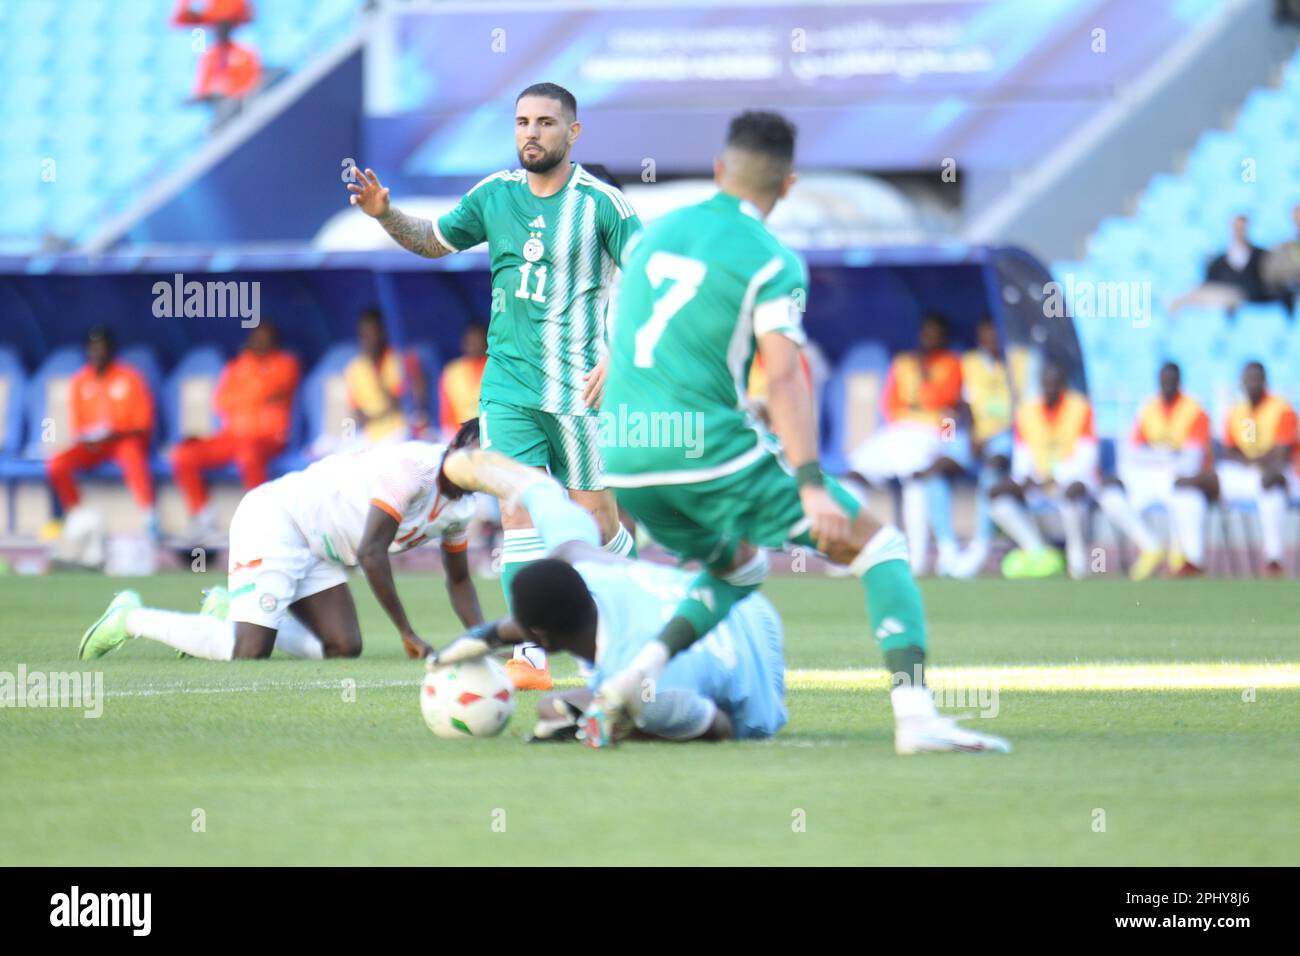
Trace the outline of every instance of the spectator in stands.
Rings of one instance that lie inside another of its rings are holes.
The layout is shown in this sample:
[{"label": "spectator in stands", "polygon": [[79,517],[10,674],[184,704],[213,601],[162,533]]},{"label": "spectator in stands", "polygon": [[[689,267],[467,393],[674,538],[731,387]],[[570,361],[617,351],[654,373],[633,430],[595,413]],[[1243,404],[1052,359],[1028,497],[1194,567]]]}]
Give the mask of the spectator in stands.
[{"label": "spectator in stands", "polygon": [[1298,453],[1300,449],[1296,412],[1285,398],[1268,390],[1265,370],[1261,362],[1253,361],[1244,366],[1241,382],[1244,397],[1229,410],[1223,435],[1223,455],[1217,470],[1218,490],[1223,500],[1255,502],[1259,516],[1264,564],[1263,572],[1265,577],[1282,577],[1283,538],[1289,496],[1300,496],[1300,481],[1297,477]]},{"label": "spectator in stands", "polygon": [[997,524],[1018,547],[1002,563],[1007,578],[1046,577],[1063,571],[1060,552],[1048,547],[1028,506],[1052,506],[1059,513],[1066,542],[1068,568],[1072,576],[1079,579],[1089,574],[1085,526],[1088,498],[1097,489],[1098,445],[1095,435],[1091,405],[1084,395],[1068,387],[1064,371],[1058,364],[1046,362],[1041,373],[1041,397],[1020,404],[1015,419],[1011,473],[1009,480],[991,490],[991,515]]},{"label": "spectator in stands", "polygon": [[950,477],[963,469],[951,456],[955,449],[957,409],[962,397],[961,359],[948,348],[948,321],[936,312],[922,318],[918,351],[899,352],[891,363],[884,387],[884,424],[851,455],[851,469],[871,484],[883,484],[894,478],[902,482],[903,524],[908,538],[913,574],[920,575],[928,572],[928,543],[931,524],[938,544],[940,574],[953,574],[959,553],[952,527]]},{"label": "spectator in stands", "polygon": [[214,130],[224,124],[241,110],[244,100],[258,89],[263,79],[263,72],[259,56],[251,47],[235,42],[231,37],[233,26],[230,22],[220,22],[215,27],[217,42],[205,52],[199,63],[194,93],[191,102],[205,102],[214,105],[212,124]]},{"label": "spectator in stands", "polygon": [[1171,310],[1175,311],[1189,305],[1199,305],[1229,309],[1233,309],[1246,301],[1268,301],[1269,295],[1262,277],[1261,268],[1265,252],[1251,244],[1248,235],[1249,222],[1247,216],[1238,214],[1233,218],[1229,243],[1224,253],[1212,260],[1207,268],[1204,282],[1172,303]]},{"label": "spectator in stands", "polygon": [[221,431],[207,438],[189,437],[177,446],[172,457],[174,479],[182,493],[193,524],[191,533],[195,541],[206,541],[217,533],[217,522],[209,503],[203,472],[235,463],[243,486],[248,490],[267,481],[267,464],[285,449],[290,436],[293,402],[301,374],[297,357],[280,348],[278,329],[265,318],[250,332],[244,350],[224,367],[213,397],[214,409],[221,419]]},{"label": "spectator in stands", "polygon": [[1170,518],[1170,567],[1176,576],[1195,576],[1204,573],[1204,523],[1209,497],[1215,493],[1209,417],[1197,400],[1181,391],[1180,366],[1168,361],[1159,370],[1159,392],[1140,409],[1129,441],[1118,448],[1118,479],[1107,481],[1098,502],[1112,523],[1139,547],[1141,553],[1129,573],[1134,580],[1144,580],[1157,570],[1166,553],[1140,516],[1150,506],[1163,506]]},{"label": "spectator in stands", "polygon": [[171,21],[173,26],[194,25],[214,25],[224,23],[233,26],[251,22],[252,18],[252,10],[248,0],[208,0],[204,3],[200,3],[195,0],[180,0]]},{"label": "spectator in stands", "polygon": [[977,473],[975,533],[954,569],[955,577],[972,577],[977,574],[987,558],[994,530],[989,510],[991,489],[1005,481],[1009,473],[1012,450],[1012,396],[1009,377],[995,325],[991,317],[986,315],[979,320],[976,330],[976,348],[963,354],[961,367],[962,395],[970,442],[969,458]]},{"label": "spectator in stands", "polygon": [[1266,255],[1261,266],[1261,274],[1265,287],[1269,294],[1282,300],[1290,310],[1293,306],[1296,294],[1300,292],[1300,205],[1296,205],[1292,211],[1293,222],[1295,226],[1297,237],[1280,244]]},{"label": "spectator in stands", "polygon": [[[382,315],[374,307],[363,310],[358,322],[359,354],[348,363],[344,374],[349,404],[360,428],[362,441],[369,445],[421,436],[428,428],[428,397],[426,380],[415,356],[404,354],[390,345]],[[412,410],[409,420],[403,404],[410,395]]]},{"label": "spectator in stands", "polygon": [[99,325],[90,330],[85,341],[87,362],[70,380],[68,410],[73,444],[47,461],[48,478],[69,525],[73,523],[71,512],[79,506],[80,498],[74,474],[112,460],[121,467],[127,486],[144,513],[149,534],[156,537],[157,529],[149,454],[153,425],[154,403],[145,379],[136,369],[115,360],[115,341],[110,329]]},{"label": "spectator in stands", "polygon": [[478,417],[480,386],[487,358],[487,328],[480,323],[470,322],[462,332],[461,343],[462,355],[444,366],[439,382],[439,404],[442,435],[447,442],[456,434],[462,422]]}]

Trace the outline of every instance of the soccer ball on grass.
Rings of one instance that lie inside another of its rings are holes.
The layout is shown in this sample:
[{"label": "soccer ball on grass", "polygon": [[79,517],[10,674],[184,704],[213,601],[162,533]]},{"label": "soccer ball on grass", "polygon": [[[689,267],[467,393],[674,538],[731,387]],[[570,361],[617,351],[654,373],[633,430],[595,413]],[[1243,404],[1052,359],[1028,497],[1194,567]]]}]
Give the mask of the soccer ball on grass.
[{"label": "soccer ball on grass", "polygon": [[436,736],[444,738],[483,737],[495,736],[503,730],[515,708],[513,686],[503,667],[490,656],[478,659],[434,668],[427,673],[421,691],[421,709],[425,722]]}]

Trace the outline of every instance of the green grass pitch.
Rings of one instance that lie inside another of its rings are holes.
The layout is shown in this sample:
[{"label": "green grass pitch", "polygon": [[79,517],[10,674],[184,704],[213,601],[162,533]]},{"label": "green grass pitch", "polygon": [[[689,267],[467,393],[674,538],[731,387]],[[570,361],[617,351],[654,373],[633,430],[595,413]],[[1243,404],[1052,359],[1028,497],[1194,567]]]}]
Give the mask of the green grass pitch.
[{"label": "green grass pitch", "polygon": [[[440,742],[423,727],[416,698],[422,667],[409,662],[363,582],[354,581],[367,644],[360,660],[217,663],[177,659],[162,645],[134,641],[95,665],[73,659],[81,632],[123,583],[137,587],[150,605],[189,610],[215,577],[179,574],[126,583],[78,575],[0,579],[0,672],[102,669],[107,697],[99,720],[61,709],[0,709],[0,846],[9,864],[988,864],[1296,864],[1300,858],[1295,796],[1300,790],[1300,593],[1293,582],[927,582],[934,675],[1004,673],[996,717],[972,723],[1013,740],[1013,755],[896,757],[886,689],[856,582],[799,575],[772,580],[765,589],[784,615],[790,680],[790,724],[773,742],[713,745],[628,744],[610,752],[523,743],[537,695],[523,694],[502,738]],[[406,576],[399,583],[427,639],[441,644],[456,633],[439,578]],[[487,614],[501,611],[499,585],[479,583]]]}]

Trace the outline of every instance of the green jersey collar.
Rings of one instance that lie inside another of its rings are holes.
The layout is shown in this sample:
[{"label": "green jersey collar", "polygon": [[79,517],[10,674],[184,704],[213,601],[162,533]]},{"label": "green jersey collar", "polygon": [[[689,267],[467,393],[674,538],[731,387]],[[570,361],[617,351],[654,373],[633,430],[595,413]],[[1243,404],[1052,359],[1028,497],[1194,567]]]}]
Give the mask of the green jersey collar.
[{"label": "green jersey collar", "polygon": [[719,190],[713,200],[717,203],[738,211],[762,222],[764,217],[759,209],[751,202],[742,198]]},{"label": "green jersey collar", "polygon": [[526,171],[521,181],[532,199],[539,201],[553,200],[563,196],[567,190],[574,188],[578,177],[582,170],[581,164],[571,160],[571,173],[569,178],[560,190],[548,196],[537,196],[532,190]]}]

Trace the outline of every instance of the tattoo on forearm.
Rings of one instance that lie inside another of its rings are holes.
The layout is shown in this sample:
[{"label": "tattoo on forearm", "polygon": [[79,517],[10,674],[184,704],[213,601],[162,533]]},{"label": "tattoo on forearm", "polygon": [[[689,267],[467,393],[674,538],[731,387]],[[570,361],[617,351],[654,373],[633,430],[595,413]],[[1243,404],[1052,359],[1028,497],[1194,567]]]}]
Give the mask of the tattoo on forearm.
[{"label": "tattoo on forearm", "polygon": [[391,206],[389,210],[377,219],[392,238],[404,248],[418,255],[429,258],[438,258],[449,254],[452,250],[439,242],[434,234],[432,220],[410,216]]}]

